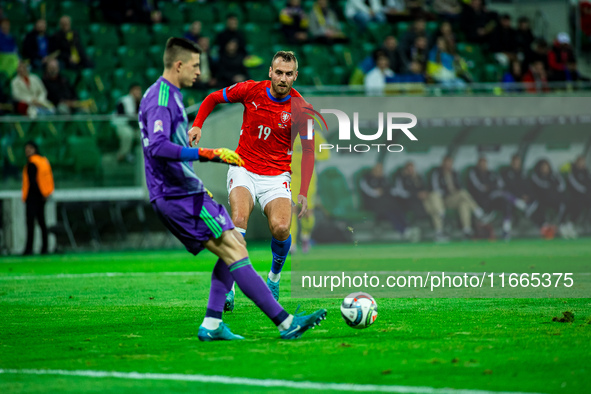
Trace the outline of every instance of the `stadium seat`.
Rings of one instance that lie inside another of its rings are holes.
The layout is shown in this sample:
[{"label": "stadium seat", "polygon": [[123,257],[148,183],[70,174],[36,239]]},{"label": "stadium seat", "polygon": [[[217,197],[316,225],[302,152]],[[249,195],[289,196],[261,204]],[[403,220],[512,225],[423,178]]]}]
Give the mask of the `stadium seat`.
[{"label": "stadium seat", "polygon": [[178,26],[184,24],[184,9],[183,5],[177,2],[162,2],[161,5],[161,10],[163,15],[166,19],[168,23],[172,25],[176,25]]},{"label": "stadium seat", "polygon": [[274,8],[269,4],[267,2],[263,3],[257,2],[247,2],[245,4],[246,14],[248,22],[260,24],[271,24],[275,23],[278,19],[278,14]]},{"label": "stadium seat", "polygon": [[92,60],[94,64],[94,70],[98,73],[103,75],[110,73],[117,67],[118,63],[117,57],[113,48],[100,48],[92,47],[87,49],[87,54]]},{"label": "stadium seat", "polygon": [[148,57],[151,61],[153,66],[157,68],[163,68],[163,49],[161,46],[157,45],[152,45],[148,50],[148,54],[147,52]]},{"label": "stadium seat", "polygon": [[102,166],[101,164],[102,156],[94,137],[82,136],[72,136],[67,138],[66,142],[65,161],[67,164],[71,165],[75,173],[79,175],[91,176],[95,179],[99,178],[102,172]]},{"label": "stadium seat", "polygon": [[120,45],[120,39],[115,26],[107,24],[90,24],[89,34],[91,38],[92,44],[95,47],[103,49],[117,47]]},{"label": "stadium seat", "polygon": [[[151,66],[150,62],[150,58],[145,56],[145,49],[140,47],[128,46],[124,46],[117,49],[120,66],[123,68],[130,71],[137,71],[141,72],[147,67]],[[161,53],[163,51],[160,49]]]},{"label": "stadium seat", "polygon": [[218,2],[217,5],[218,9],[218,13],[220,21],[225,23],[227,16],[231,14],[236,15],[240,23],[241,24],[246,22],[243,11],[239,4],[232,2],[228,3],[224,2]]},{"label": "stadium seat", "polygon": [[244,30],[246,41],[247,42],[258,48],[268,47],[272,45],[273,36],[270,31],[261,29],[260,26],[254,23],[248,23],[244,25]]},{"label": "stadium seat", "polygon": [[132,48],[136,48],[140,49],[151,44],[151,35],[148,29],[145,25],[131,24],[124,24],[121,26],[121,30],[123,38],[123,44]]},{"label": "stadium seat", "polygon": [[166,43],[169,38],[174,36],[179,37],[183,36],[182,24],[178,23],[179,24],[173,25],[157,24],[153,26],[154,40],[155,45],[157,46],[161,56]]},{"label": "stadium seat", "polygon": [[349,220],[362,219],[365,215],[356,209],[352,194],[345,177],[337,167],[330,167],[321,172],[318,178],[318,192],[323,206],[333,218]]},{"label": "stadium seat", "polygon": [[370,23],[367,27],[369,35],[376,44],[381,45],[385,38],[390,35],[394,35],[392,29],[387,25],[380,23]]},{"label": "stadium seat", "polygon": [[90,19],[89,5],[83,2],[77,1],[61,1],[60,4],[60,11],[62,15],[67,15],[71,17],[72,22],[72,26],[77,29],[83,28],[89,25]]},{"label": "stadium seat", "polygon": [[31,18],[29,14],[29,11],[26,6],[20,2],[15,1],[13,2],[9,2],[3,5],[3,12],[5,17],[11,21],[11,28],[14,28],[16,26],[23,26],[28,23],[31,22]]},{"label": "stadium seat", "polygon": [[350,70],[355,67],[356,63],[354,60],[354,56],[353,52],[349,46],[341,44],[337,44],[332,47],[333,53],[336,59],[338,64],[345,67]]},{"label": "stadium seat", "polygon": [[306,64],[313,67],[318,70],[328,68],[334,66],[335,62],[334,57],[326,56],[327,47],[323,45],[308,44],[301,47],[304,55]]},{"label": "stadium seat", "polygon": [[139,83],[143,91],[146,87],[146,83],[144,75],[140,72],[134,71],[127,69],[121,68],[114,71],[113,88],[114,90],[117,89],[127,92],[129,88],[132,84]]},{"label": "stadium seat", "polygon": [[200,3],[195,2],[186,4],[185,13],[186,17],[185,22],[187,23],[191,23],[195,21],[200,21],[204,24],[211,25],[219,22],[220,20],[218,16],[215,4],[211,3]]},{"label": "stadium seat", "polygon": [[410,26],[409,22],[399,22],[395,24],[396,28],[397,36],[399,40],[405,35],[408,30]]}]

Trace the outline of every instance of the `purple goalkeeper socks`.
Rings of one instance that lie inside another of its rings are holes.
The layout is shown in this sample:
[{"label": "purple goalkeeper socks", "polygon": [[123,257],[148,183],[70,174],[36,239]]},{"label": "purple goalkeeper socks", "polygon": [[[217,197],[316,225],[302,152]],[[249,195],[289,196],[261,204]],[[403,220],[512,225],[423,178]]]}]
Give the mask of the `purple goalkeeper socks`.
[{"label": "purple goalkeeper socks", "polygon": [[277,325],[281,324],[289,315],[273,297],[271,292],[263,280],[255,271],[252,266],[248,257],[234,263],[228,267],[230,273],[234,280],[238,285],[244,294],[250,299]]},{"label": "purple goalkeeper socks", "polygon": [[212,273],[210,291],[206,313],[205,317],[211,317],[221,319],[226,298],[226,294],[231,290],[234,280],[226,264],[219,258]]}]

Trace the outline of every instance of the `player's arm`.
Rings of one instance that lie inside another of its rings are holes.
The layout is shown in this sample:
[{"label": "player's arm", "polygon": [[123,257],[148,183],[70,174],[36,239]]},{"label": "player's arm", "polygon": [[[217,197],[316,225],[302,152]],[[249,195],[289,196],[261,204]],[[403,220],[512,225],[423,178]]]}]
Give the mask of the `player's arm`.
[{"label": "player's arm", "polygon": [[201,137],[201,130],[204,122],[218,104],[225,103],[230,103],[241,102],[247,90],[244,82],[242,83],[233,85],[209,94],[204,100],[200,106],[197,115],[189,132],[189,143],[191,147],[197,145]]},{"label": "player's arm", "polygon": [[214,149],[198,148],[189,148],[178,145],[170,141],[170,137],[172,129],[172,125],[170,112],[168,108],[159,105],[154,111],[151,111],[147,117],[148,133],[148,144],[147,149],[150,155],[157,158],[173,161],[210,161],[227,163],[228,164],[242,166],[243,162],[239,155],[229,149],[223,148]]}]

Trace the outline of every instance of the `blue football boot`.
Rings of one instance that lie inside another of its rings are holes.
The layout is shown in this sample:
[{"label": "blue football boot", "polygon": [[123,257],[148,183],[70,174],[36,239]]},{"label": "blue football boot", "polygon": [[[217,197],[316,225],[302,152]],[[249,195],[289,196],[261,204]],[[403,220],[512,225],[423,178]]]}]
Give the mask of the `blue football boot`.
[{"label": "blue football boot", "polygon": [[228,326],[221,322],[218,328],[214,330],[209,330],[202,326],[199,327],[198,333],[198,337],[200,341],[205,341],[228,340],[241,340],[245,338],[241,336],[233,334],[228,327]]},{"label": "blue football boot", "polygon": [[317,325],[320,325],[320,322],[326,318],[327,313],[327,309],[320,309],[313,313],[309,315],[305,315],[302,313],[297,313],[299,305],[293,317],[293,321],[288,329],[280,332],[281,339],[298,339],[305,332],[309,329],[313,328]]}]

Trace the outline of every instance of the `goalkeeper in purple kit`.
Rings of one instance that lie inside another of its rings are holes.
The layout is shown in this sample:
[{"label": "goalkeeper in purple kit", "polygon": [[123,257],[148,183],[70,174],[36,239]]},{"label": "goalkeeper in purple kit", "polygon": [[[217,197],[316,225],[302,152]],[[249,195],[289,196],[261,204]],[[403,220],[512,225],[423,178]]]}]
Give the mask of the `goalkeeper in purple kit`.
[{"label": "goalkeeper in purple kit", "polygon": [[180,88],[192,86],[199,75],[199,56],[201,49],[195,44],[183,38],[170,38],[166,44],[163,75],[146,91],[140,105],[139,118],[145,161],[147,186],[153,208],[166,227],[181,241],[189,252],[195,255],[206,248],[219,258],[213,270],[209,297],[205,318],[198,331],[198,338],[203,341],[244,339],[232,333],[221,320],[226,296],[235,281],[243,292],[275,323],[283,339],[296,339],[309,329],[320,323],[326,316],[326,309],[321,309],[309,315],[289,315],[274,298],[263,280],[253,269],[242,236],[235,229],[230,217],[224,207],[211,198],[192,166],[193,161],[211,161],[240,166],[244,163],[239,155],[228,149],[222,148],[216,149],[190,148],[188,142],[188,122],[182,99]]}]

